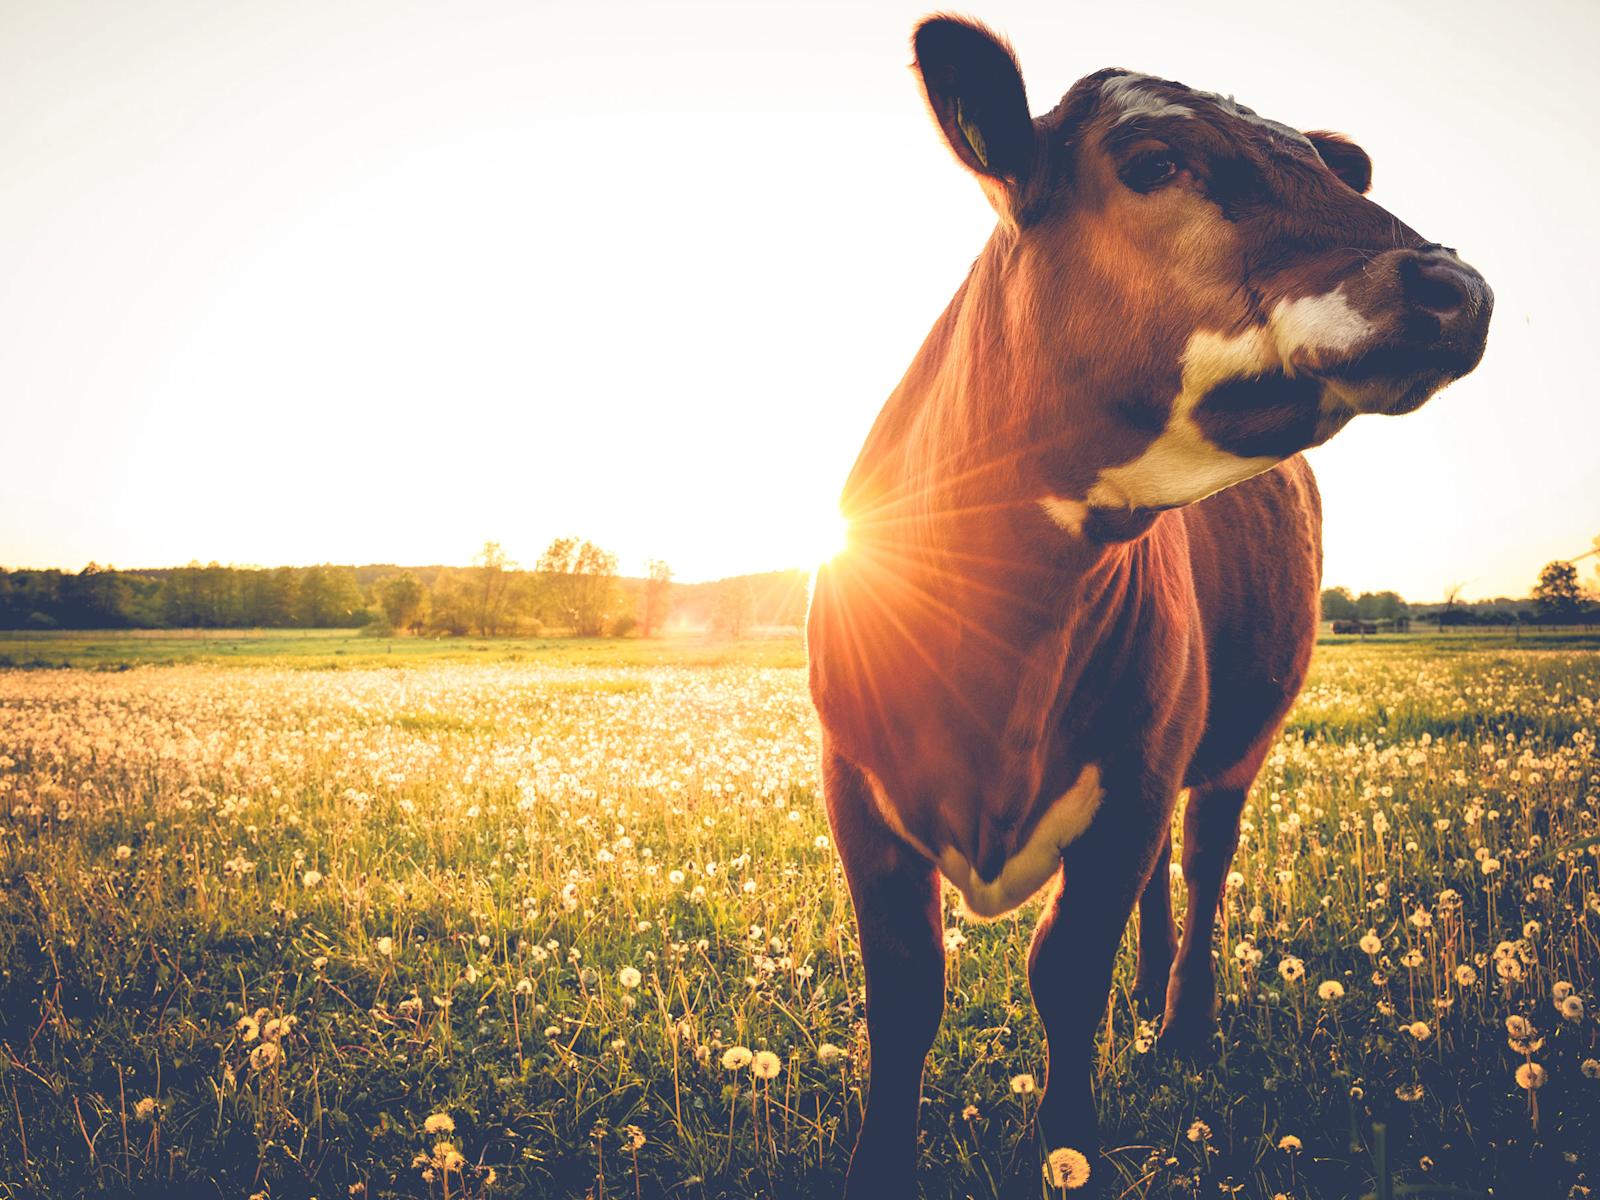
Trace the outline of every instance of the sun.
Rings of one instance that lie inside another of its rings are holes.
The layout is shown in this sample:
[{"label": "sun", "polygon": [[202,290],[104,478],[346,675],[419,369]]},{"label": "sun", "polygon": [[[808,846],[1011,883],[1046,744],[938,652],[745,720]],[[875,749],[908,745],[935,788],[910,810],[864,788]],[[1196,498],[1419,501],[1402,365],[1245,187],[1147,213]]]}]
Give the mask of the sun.
[{"label": "sun", "polygon": [[826,508],[808,534],[806,550],[807,566],[820,566],[832,560],[847,548],[849,536],[849,522],[839,511]]}]

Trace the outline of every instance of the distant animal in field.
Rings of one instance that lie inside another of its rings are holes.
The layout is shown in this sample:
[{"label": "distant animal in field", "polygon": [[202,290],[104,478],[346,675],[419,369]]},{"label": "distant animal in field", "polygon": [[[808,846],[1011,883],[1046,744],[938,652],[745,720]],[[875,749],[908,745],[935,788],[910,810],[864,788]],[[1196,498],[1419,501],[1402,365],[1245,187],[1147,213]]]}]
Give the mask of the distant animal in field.
[{"label": "distant animal in field", "polygon": [[[1409,413],[1481,359],[1493,300],[1480,274],[1367,198],[1372,163],[1358,146],[1336,133],[1297,131],[1221,95],[1115,68],[1084,77],[1044,116],[1033,119],[1011,48],[977,23],[938,16],[915,29],[915,62],[937,127],[997,211],[997,227],[874,425],[843,490],[850,545],[817,573],[808,625],[811,692],[823,726],[826,804],[855,905],[866,984],[871,1087],[846,1189],[855,1198],[910,1194],[922,1068],[944,1008],[941,875],[977,916],[997,917],[1053,884],[1028,957],[1029,983],[1048,1038],[1048,1075],[1036,1122],[1045,1150],[1074,1149],[1099,1162],[1089,1063],[1119,941],[1136,902],[1140,907],[1138,994],[1163,1012],[1162,1041],[1194,1046],[1215,1031],[1212,931],[1247,795],[1306,673],[1319,619],[1321,501],[1301,451],[1327,440],[1359,413]],[[1182,865],[1190,915],[1179,942],[1170,911],[1171,816],[1186,789]]]}]

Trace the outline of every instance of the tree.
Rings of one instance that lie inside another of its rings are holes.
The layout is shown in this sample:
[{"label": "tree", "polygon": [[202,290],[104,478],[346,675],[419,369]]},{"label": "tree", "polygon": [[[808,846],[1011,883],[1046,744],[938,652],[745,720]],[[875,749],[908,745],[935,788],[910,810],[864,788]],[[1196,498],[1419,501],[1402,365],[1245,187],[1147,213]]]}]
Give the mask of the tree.
[{"label": "tree", "polygon": [[325,564],[306,568],[301,575],[297,616],[299,625],[312,628],[349,627],[360,625],[364,619],[366,606],[360,591],[353,568]]},{"label": "tree", "polygon": [[671,607],[672,571],[668,564],[661,560],[651,559],[648,564],[648,574],[644,587],[640,615],[640,636],[647,638],[657,634],[664,623]]},{"label": "tree", "polygon": [[747,576],[720,581],[715,588],[712,619],[713,628],[733,638],[741,637],[752,618],[754,607],[754,594],[751,582]]},{"label": "tree", "polygon": [[1355,601],[1357,617],[1362,620],[1372,621],[1397,618],[1406,615],[1406,602],[1393,590],[1376,593],[1364,592]]},{"label": "tree", "polygon": [[616,556],[586,541],[569,537],[554,540],[538,561],[537,569],[540,575],[543,606],[554,624],[565,625],[579,636],[599,636],[603,631],[616,595]]},{"label": "tree", "polygon": [[1324,590],[1321,595],[1321,617],[1326,620],[1346,620],[1355,619],[1357,615],[1355,602],[1347,588],[1339,587]]},{"label": "tree", "polygon": [[503,631],[507,620],[510,576],[508,572],[515,569],[498,542],[486,541],[473,562],[473,622],[482,636],[493,636]]},{"label": "tree", "polygon": [[1533,596],[1541,619],[1553,623],[1575,623],[1580,615],[1583,596],[1576,567],[1570,561],[1554,561],[1542,568]]},{"label": "tree", "polygon": [[396,631],[405,631],[414,629],[420,625],[427,594],[420,583],[409,571],[401,574],[388,576],[379,582],[377,590],[379,602],[389,626]]}]

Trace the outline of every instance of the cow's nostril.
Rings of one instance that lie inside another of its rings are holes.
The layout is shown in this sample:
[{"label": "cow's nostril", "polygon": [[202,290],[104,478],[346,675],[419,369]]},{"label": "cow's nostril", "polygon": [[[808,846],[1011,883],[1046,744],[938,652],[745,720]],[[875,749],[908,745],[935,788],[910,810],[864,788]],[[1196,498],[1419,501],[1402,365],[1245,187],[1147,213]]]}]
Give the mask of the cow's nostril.
[{"label": "cow's nostril", "polygon": [[1415,306],[1440,316],[1447,316],[1458,311],[1465,305],[1467,298],[1464,282],[1452,267],[1437,259],[1411,258],[1401,264],[1401,277],[1407,299]]}]

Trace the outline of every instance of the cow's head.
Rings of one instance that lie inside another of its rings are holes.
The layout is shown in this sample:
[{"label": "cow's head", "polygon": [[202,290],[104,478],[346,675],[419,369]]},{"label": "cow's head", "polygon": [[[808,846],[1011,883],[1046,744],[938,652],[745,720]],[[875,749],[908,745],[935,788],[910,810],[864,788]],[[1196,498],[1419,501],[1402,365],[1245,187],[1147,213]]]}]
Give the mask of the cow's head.
[{"label": "cow's head", "polygon": [[1034,121],[1011,49],[980,26],[942,17],[925,21],[914,34],[916,61],[933,113],[956,156],[977,176],[1001,218],[982,298],[1012,411],[1026,423],[1052,516],[1071,529],[1093,514],[1148,513],[1197,500],[1327,439],[1356,413],[1407,413],[1479,363],[1493,299],[1483,278],[1448,248],[1426,240],[1367,197],[1372,164],[1362,149],[1334,133],[1304,133],[1261,117],[1229,98],[1121,70],[1103,70],[1078,82],[1051,113]]}]

